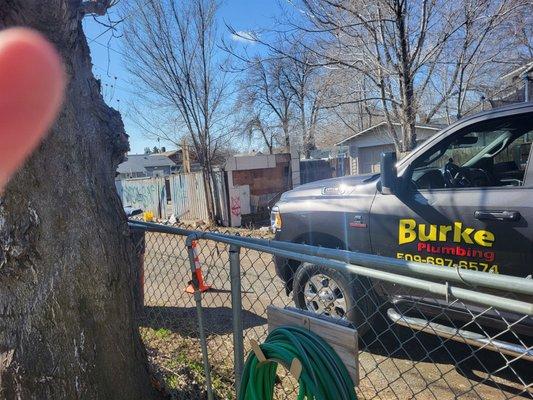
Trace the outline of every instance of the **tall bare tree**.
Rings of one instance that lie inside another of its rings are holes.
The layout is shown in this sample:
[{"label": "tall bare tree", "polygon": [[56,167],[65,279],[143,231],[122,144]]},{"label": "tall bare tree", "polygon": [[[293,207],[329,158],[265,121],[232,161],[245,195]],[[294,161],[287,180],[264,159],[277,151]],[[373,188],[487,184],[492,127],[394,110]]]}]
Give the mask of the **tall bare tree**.
[{"label": "tall bare tree", "polygon": [[290,137],[294,117],[293,106],[294,93],[283,71],[287,65],[287,59],[280,57],[275,57],[266,60],[256,57],[248,62],[246,73],[240,82],[239,107],[245,118],[245,130],[252,133],[258,132],[271,153],[275,144],[281,144],[287,152],[290,148]]},{"label": "tall bare tree", "polygon": [[299,126],[302,140],[302,152],[305,158],[309,158],[312,150],[316,149],[316,132],[319,125],[321,115],[330,85],[330,80],[328,76],[322,68],[316,66],[313,54],[301,45],[291,47],[293,48],[289,51],[294,55],[288,59],[285,67],[282,72],[293,94],[293,101],[297,110],[297,122]]},{"label": "tall bare tree", "polygon": [[[409,151],[416,145],[415,124],[417,120],[428,121],[442,116],[444,109],[454,109],[457,117],[471,106],[473,93],[479,93],[479,72],[492,69],[509,54],[509,43],[501,28],[515,16],[527,11],[531,1],[505,0],[464,0],[453,2],[437,0],[300,0],[291,3],[297,8],[296,17],[288,17],[290,28],[285,31],[284,43],[296,43],[302,46],[311,54],[315,64],[354,72],[351,76],[358,76],[365,81],[363,94],[349,95],[350,91],[344,91],[345,97],[336,96],[328,102],[330,107],[361,103],[378,104],[384,119],[388,122],[390,135],[399,153]],[[292,58],[297,58],[283,46],[258,38],[258,40],[274,51]],[[392,122],[401,122],[401,132],[397,133]]]},{"label": "tall bare tree", "polygon": [[[322,118],[332,87],[332,80],[328,71],[317,64],[316,55],[308,49],[310,45],[294,39],[291,43],[286,41],[284,35],[277,35],[273,40],[276,44],[272,44],[253,36],[245,36],[231,27],[228,27],[234,36],[240,37],[244,40],[256,42],[266,45],[269,51],[261,59],[257,57],[250,59],[244,55],[236,53],[234,49],[226,45],[226,50],[245,63],[249,76],[245,78],[242,87],[241,94],[247,103],[252,105],[255,110],[259,110],[266,114],[273,113],[283,129],[285,143],[285,147],[299,147],[305,158],[309,158],[312,150],[316,149],[316,132]],[[255,122],[260,115],[256,112],[252,112]],[[259,131],[259,126],[256,122],[252,127]],[[277,44],[285,42],[289,44],[277,47]],[[262,123],[260,128],[264,129],[267,124]]]},{"label": "tall bare tree", "polygon": [[119,113],[105,104],[98,83],[93,77],[89,49],[82,28],[82,19],[86,12],[104,13],[111,1],[52,0],[45,2],[25,0],[9,0],[0,6],[0,28],[25,25],[40,31],[54,43],[63,59],[68,81],[64,106],[48,137],[7,186],[0,201],[0,399],[153,399],[145,356],[133,317],[133,303],[130,281],[135,261],[125,216],[114,186],[115,170],[128,147],[127,140]]},{"label": "tall bare tree", "polygon": [[[304,4],[308,12],[318,18],[321,29],[328,28],[334,29],[335,44],[340,51],[323,51],[328,60],[354,68],[374,82],[368,97],[379,97],[385,117],[390,127],[389,131],[399,152],[410,151],[416,145],[415,124],[418,114],[424,113],[426,121],[430,120],[453,93],[457,100],[458,114],[462,107],[467,87],[466,67],[471,65],[484,39],[513,7],[511,1],[466,0],[458,2],[386,0],[371,3],[366,1],[330,2],[319,0],[304,0]],[[442,92],[432,91],[432,103],[427,104],[422,101],[430,84],[438,79],[447,81],[447,87]],[[446,70],[447,76],[437,78],[436,68],[443,63],[450,63],[452,67]],[[402,129],[399,136],[392,126],[392,122],[398,120]]]},{"label": "tall bare tree", "polygon": [[[223,142],[222,136],[227,132],[227,122],[230,118],[226,100],[228,99],[228,81],[223,67],[224,61],[216,46],[217,36],[216,21],[217,3],[212,0],[193,0],[186,2],[180,2],[176,0],[155,0],[148,2],[141,0],[133,0],[127,4],[126,13],[130,13],[130,6],[136,9],[135,18],[130,18],[125,22],[124,33],[124,43],[127,50],[126,61],[130,72],[137,79],[139,86],[139,100],[144,108],[151,107],[156,115],[163,115],[172,123],[178,134],[188,136],[194,148],[196,156],[204,171],[204,181],[210,223],[214,221],[215,213],[211,180],[212,162]],[[150,113],[145,113],[145,118],[150,119]]]}]

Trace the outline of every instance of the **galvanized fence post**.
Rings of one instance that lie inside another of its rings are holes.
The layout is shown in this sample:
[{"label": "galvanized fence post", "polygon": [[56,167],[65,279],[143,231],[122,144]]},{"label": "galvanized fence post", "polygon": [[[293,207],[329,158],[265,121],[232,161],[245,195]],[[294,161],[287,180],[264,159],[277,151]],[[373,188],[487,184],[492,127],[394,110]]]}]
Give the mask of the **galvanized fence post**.
[{"label": "galvanized fence post", "polygon": [[208,356],[207,341],[203,320],[203,313],[201,300],[202,296],[199,288],[199,284],[196,272],[196,264],[195,259],[196,257],[193,246],[194,241],[198,240],[198,234],[191,234],[186,238],[186,243],[192,275],[192,283],[195,290],[194,293],[194,297],[196,304],[197,315],[201,349],[202,353],[203,363],[206,381],[206,385],[208,400],[212,400],[214,399],[212,387],[211,373]]},{"label": "galvanized fence post", "polygon": [[240,247],[232,244],[229,249],[230,274],[231,282],[232,317],[233,327],[234,358],[235,386],[236,392],[238,395],[243,369],[244,359],[243,332],[242,309],[241,286]]}]

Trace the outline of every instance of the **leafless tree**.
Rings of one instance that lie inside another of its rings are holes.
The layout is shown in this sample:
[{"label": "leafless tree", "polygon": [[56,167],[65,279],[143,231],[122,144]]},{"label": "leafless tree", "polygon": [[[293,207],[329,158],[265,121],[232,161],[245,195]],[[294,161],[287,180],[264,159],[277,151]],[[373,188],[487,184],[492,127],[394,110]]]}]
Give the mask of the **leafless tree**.
[{"label": "leafless tree", "polygon": [[[433,76],[428,78],[427,90],[420,96],[425,97],[421,105],[431,103],[430,107],[419,106],[419,117],[424,122],[430,122],[435,116],[442,115],[443,107],[448,123],[480,107],[480,98],[500,85],[500,78],[507,70],[517,68],[524,60],[523,53],[525,49],[520,49],[520,39],[518,35],[509,33],[509,28],[518,26],[523,17],[522,13],[527,9],[524,2],[510,1],[492,1],[464,0],[459,29],[450,38],[445,45],[433,71]],[[524,31],[518,28],[519,33]],[[429,101],[431,95],[433,102]]]},{"label": "leafless tree", "polygon": [[[125,10],[126,14],[131,6],[137,9],[136,18],[130,18],[125,22],[124,33],[124,43],[127,50],[126,61],[130,72],[137,80],[140,88],[138,98],[145,110],[149,107],[155,113],[166,118],[173,126],[178,137],[184,135],[189,136],[199,162],[203,167],[209,218],[213,223],[215,214],[211,182],[212,164],[217,152],[224,143],[224,135],[228,130],[227,122],[231,119],[227,105],[229,82],[224,68],[222,55],[218,53],[216,21],[217,3],[212,0],[193,0],[186,2],[179,2],[175,0],[154,0],[147,3],[143,0],[132,0]],[[150,113],[144,113],[145,122],[150,119]],[[154,129],[153,134],[160,135],[161,129]],[[168,139],[168,134],[161,134],[162,139]]]},{"label": "leafless tree", "polygon": [[275,57],[265,60],[256,57],[247,63],[246,73],[239,83],[240,89],[238,103],[245,121],[245,131],[249,133],[258,132],[271,153],[276,144],[281,144],[287,152],[290,147],[290,136],[294,117],[293,106],[294,93],[283,71],[286,67],[287,60],[280,57]]},{"label": "leafless tree", "polygon": [[[517,7],[511,0],[467,0],[458,2],[387,0],[368,2],[364,0],[341,2],[318,0],[305,0],[301,3],[312,18],[314,29],[328,32],[334,46],[324,47],[320,54],[329,62],[355,69],[366,76],[373,84],[366,99],[379,98],[383,113],[390,127],[389,132],[399,152],[409,151],[416,145],[415,124],[418,116],[422,114],[425,121],[430,121],[452,97],[456,99],[457,115],[461,114],[475,69],[473,65],[479,66],[485,59],[479,57],[485,41],[500,23]],[[440,85],[440,91],[433,90],[430,103],[423,101],[430,87],[446,82],[445,88]],[[392,126],[392,121],[400,121],[402,128],[399,136]],[[447,72],[443,76],[436,73],[441,65],[450,65],[439,70]]]},{"label": "leafless tree", "polygon": [[62,56],[68,81],[63,107],[47,138],[7,186],[0,200],[0,397],[6,399],[145,399],[156,398],[150,384],[146,357],[134,318],[131,282],[137,263],[126,220],[114,184],[115,170],[129,147],[120,114],[105,104],[98,83],[93,76],[89,48],[82,27],[82,17],[91,9],[103,13],[111,3],[107,1],[51,0],[43,3],[30,0],[3,1],[0,10],[0,28],[25,25],[40,31],[54,44]]},{"label": "leafless tree", "polygon": [[316,140],[325,148],[332,147],[347,135],[354,135],[374,124],[384,121],[384,117],[378,100],[365,100],[369,85],[366,77],[354,70],[350,70],[342,68],[330,68],[328,71],[328,78],[330,81],[330,87],[327,93],[325,94],[323,110],[321,111],[322,117],[322,121],[319,127],[319,134]]},{"label": "leafless tree", "polygon": [[[332,82],[328,71],[317,64],[314,53],[299,41],[293,41],[290,45],[277,47],[252,36],[245,39],[261,43],[267,46],[269,50],[262,60],[256,57],[251,59],[237,53],[227,45],[226,50],[245,63],[251,77],[245,79],[246,84],[242,86],[244,98],[257,109],[268,115],[273,114],[283,131],[285,147],[299,148],[304,157],[309,158],[310,152],[316,148],[316,138],[317,128],[323,118],[328,96],[331,92]],[[282,35],[278,35],[273,41],[277,43],[283,43],[286,38]],[[236,36],[243,35],[230,27],[230,31]],[[250,114],[256,117],[260,116],[256,112]],[[262,126],[263,130],[267,125],[263,122]],[[253,127],[259,128],[256,122]]]},{"label": "leafless tree", "polygon": [[[411,150],[416,144],[415,123],[418,119],[427,122],[444,115],[445,109],[459,116],[471,107],[473,96],[479,96],[479,82],[482,76],[486,78],[504,54],[509,55],[509,40],[505,40],[502,27],[516,15],[527,13],[529,1],[507,0],[464,0],[451,2],[440,0],[296,0],[292,3],[296,8],[295,17],[288,17],[289,28],[285,30],[283,43],[296,43],[305,48],[304,54],[310,54],[314,67],[321,66],[353,72],[365,85],[355,84],[350,96],[350,90],[339,91],[343,96],[337,95],[329,99],[329,107],[340,107],[349,104],[367,103],[374,107],[378,101],[383,119],[389,124],[389,132],[398,151],[402,153]],[[258,37],[256,41],[260,42],[273,51],[291,58],[298,58],[284,47]],[[397,133],[391,123],[401,122],[401,132]]]},{"label": "leafless tree", "polygon": [[294,58],[289,59],[286,65],[282,72],[294,96],[294,100],[295,106],[298,111],[298,122],[302,140],[302,152],[305,158],[309,158],[312,150],[316,149],[315,134],[323,98],[322,93],[323,86],[318,83],[319,76],[319,72],[309,52],[293,47],[292,52],[296,53]]}]

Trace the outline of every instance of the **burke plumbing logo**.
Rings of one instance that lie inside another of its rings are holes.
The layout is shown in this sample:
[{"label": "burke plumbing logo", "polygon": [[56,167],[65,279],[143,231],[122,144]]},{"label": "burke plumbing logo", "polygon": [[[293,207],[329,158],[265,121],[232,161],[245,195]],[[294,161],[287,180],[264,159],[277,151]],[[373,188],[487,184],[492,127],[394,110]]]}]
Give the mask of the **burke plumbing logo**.
[{"label": "burke plumbing logo", "polygon": [[[487,230],[479,230],[469,227],[464,227],[462,222],[457,221],[450,225],[419,224],[413,219],[399,219],[399,233],[398,240],[400,245],[411,243],[417,241],[417,251],[423,253],[440,254],[464,257],[480,258],[489,261],[493,261],[495,256],[494,252],[488,250],[493,246],[495,239],[495,235],[491,232]],[[448,246],[441,246],[439,242],[455,243],[456,245]],[[475,248],[465,247],[462,245],[473,245],[482,246],[482,248]]]}]

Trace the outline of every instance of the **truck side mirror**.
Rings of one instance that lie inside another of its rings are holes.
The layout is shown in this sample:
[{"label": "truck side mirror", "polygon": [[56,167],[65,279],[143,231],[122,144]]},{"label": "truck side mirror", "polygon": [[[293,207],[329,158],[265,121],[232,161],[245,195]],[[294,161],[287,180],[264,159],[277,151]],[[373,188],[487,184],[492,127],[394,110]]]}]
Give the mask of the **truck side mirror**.
[{"label": "truck side mirror", "polygon": [[381,190],[381,194],[391,194],[396,191],[397,181],[398,181],[396,165],[397,161],[397,157],[395,152],[385,152],[381,154],[380,172]]}]

